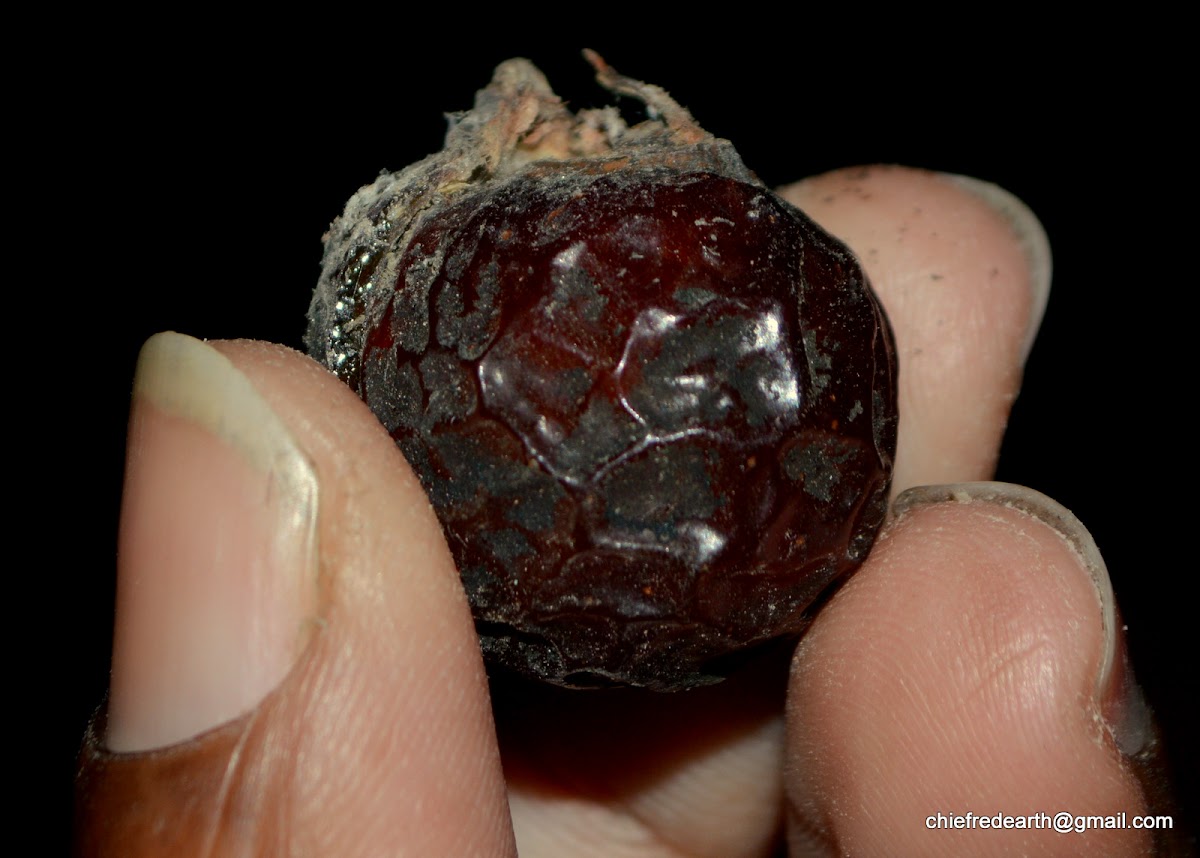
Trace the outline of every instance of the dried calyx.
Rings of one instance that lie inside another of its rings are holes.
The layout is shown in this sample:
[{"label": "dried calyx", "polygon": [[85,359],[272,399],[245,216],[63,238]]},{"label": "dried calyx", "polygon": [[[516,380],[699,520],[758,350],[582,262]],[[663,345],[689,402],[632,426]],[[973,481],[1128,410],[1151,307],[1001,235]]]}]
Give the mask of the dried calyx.
[{"label": "dried calyx", "polygon": [[512,59],[497,67],[491,84],[477,94],[474,110],[452,115],[443,150],[396,173],[386,173],[354,195],[324,238],[326,248],[322,274],[310,308],[306,344],[310,353],[351,383],[357,378],[363,325],[382,305],[369,297],[376,284],[394,282],[396,258],[385,258],[388,250],[399,245],[417,219],[469,191],[496,187],[499,182],[539,165],[542,176],[566,168],[553,162],[571,161],[569,169],[604,171],[660,168],[685,172],[711,172],[750,183],[758,183],[729,142],[712,136],[697,124],[689,112],[658,87],[619,75],[592,51],[584,52],[606,89],[642,101],[650,119],[629,127],[615,106],[572,113],[552,90],[544,75],[528,59]]}]

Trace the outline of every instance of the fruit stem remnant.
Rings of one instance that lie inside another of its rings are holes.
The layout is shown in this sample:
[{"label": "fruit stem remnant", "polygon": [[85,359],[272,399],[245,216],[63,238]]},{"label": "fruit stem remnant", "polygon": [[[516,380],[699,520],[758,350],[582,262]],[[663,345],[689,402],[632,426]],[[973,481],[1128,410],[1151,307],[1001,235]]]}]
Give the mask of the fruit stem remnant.
[{"label": "fruit stem remnant", "polygon": [[397,255],[388,251],[404,245],[425,214],[486,183],[499,183],[543,162],[547,171],[570,172],[571,166],[597,173],[654,164],[681,171],[717,173],[752,184],[761,184],[742,162],[733,145],[706,132],[663,89],[620,75],[590,50],[585,54],[596,70],[599,83],[614,92],[640,99],[652,118],[629,127],[614,106],[573,113],[553,91],[542,72],[526,59],[516,58],[499,64],[489,85],[477,93],[472,110],[450,115],[444,149],[398,172],[381,175],[373,184],[360,188],[326,234],[322,275],[309,310],[310,324],[305,338],[308,351],[353,386],[358,378],[363,329],[377,321],[385,305],[370,298],[378,283],[395,283]]},{"label": "fruit stem remnant", "polygon": [[711,136],[698,125],[689,111],[677,102],[663,89],[619,74],[594,51],[585,48],[584,56],[596,71],[596,78],[599,84],[614,93],[635,98],[643,102],[651,119],[661,119],[672,132],[679,144],[695,143]]}]

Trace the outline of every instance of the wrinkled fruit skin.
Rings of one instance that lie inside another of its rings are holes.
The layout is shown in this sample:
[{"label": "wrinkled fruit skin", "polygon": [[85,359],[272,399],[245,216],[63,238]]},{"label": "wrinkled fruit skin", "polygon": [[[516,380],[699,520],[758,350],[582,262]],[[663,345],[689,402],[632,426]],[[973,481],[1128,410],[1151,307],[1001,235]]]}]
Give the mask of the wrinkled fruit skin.
[{"label": "wrinkled fruit skin", "polygon": [[406,246],[392,305],[365,337],[358,391],[396,440],[431,496],[469,594],[486,656],[518,671],[566,685],[630,684],[666,689],[714,681],[709,664],[722,656],[803,627],[805,609],[830,583],[862,562],[884,517],[895,438],[895,370],[889,328],[853,257],[796,210],[762,188],[710,174],[580,174],[565,183],[556,169],[552,178],[529,174],[460,201],[424,223]]},{"label": "wrinkled fruit skin", "polygon": [[569,688],[625,685],[672,691],[717,682],[755,645],[803,631],[816,598],[863,561],[885,516],[896,438],[896,362],[890,327],[858,264],[847,249],[761,185],[730,144],[709,134],[661,88],[625,77],[588,53],[601,86],[644,103],[648,120],[630,126],[613,107],[571,112],[532,63],[518,59],[502,63],[470,111],[453,115],[443,150],[359,190],[326,235],[323,268],[309,311],[308,350],[360,394],[399,445],[432,500],[469,598],[488,663]]}]

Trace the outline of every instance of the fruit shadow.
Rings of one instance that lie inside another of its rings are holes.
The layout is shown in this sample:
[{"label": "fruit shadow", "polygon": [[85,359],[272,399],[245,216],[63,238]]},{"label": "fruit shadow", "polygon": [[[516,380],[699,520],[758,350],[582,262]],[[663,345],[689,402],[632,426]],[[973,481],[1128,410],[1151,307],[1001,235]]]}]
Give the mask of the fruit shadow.
[{"label": "fruit shadow", "polygon": [[[698,763],[737,744],[783,716],[789,664],[795,641],[776,641],[752,653],[723,683],[684,691],[662,692],[631,688],[566,689],[507,674],[491,676],[492,699],[506,778],[511,786],[530,798],[588,800],[601,804],[622,805]],[[762,772],[760,776],[781,778],[782,746],[774,772]]]}]

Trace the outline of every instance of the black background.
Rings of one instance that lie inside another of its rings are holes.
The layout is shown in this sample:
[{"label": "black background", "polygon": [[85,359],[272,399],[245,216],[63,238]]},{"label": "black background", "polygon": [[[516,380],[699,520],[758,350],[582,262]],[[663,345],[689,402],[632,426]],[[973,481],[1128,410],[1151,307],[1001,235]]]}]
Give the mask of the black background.
[{"label": "black background", "polygon": [[[1195,813],[1198,767],[1196,633],[1189,597],[1196,564],[1182,552],[1194,530],[1195,434],[1191,416],[1191,247],[1173,207],[1190,202],[1170,69],[1157,54],[1135,60],[1097,46],[1063,63],[1063,48],[1019,39],[1002,47],[930,37],[887,47],[859,46],[847,30],[822,39],[807,30],[793,40],[733,34],[719,49],[664,37],[610,40],[571,36],[555,42],[497,38],[489,48],[468,50],[441,33],[360,21],[329,34],[335,50],[221,33],[102,47],[74,75],[70,89],[35,104],[54,164],[34,154],[38,243],[32,288],[21,288],[24,341],[17,370],[49,405],[34,434],[52,447],[26,506],[57,531],[47,544],[59,571],[45,576],[56,613],[44,626],[65,648],[60,655],[36,655],[54,704],[36,726],[49,726],[51,763],[40,768],[65,829],[78,738],[106,688],[125,421],[136,351],[148,335],[167,328],[206,338],[254,337],[299,347],[309,296],[319,270],[322,233],[353,191],[384,168],[397,169],[441,147],[444,111],[467,108],[497,62],[513,54],[532,57],[575,107],[606,103],[577,49],[591,45],[622,72],[666,86],[713,133],[734,140],[747,164],[772,186],[840,166],[886,161],[974,175],[1013,190],[1042,218],[1054,249],[1055,279],[1045,322],[1010,422],[998,477],[1044,491],[1074,511],[1091,530],[1106,557],[1124,617],[1137,674],[1166,732],[1185,806]],[[66,311],[43,317],[57,303]]]}]

